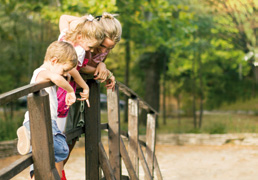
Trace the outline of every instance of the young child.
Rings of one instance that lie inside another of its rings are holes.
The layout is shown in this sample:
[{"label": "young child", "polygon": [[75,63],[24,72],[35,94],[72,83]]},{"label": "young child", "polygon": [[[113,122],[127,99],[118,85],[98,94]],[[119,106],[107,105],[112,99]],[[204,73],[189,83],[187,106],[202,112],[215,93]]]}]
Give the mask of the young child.
[{"label": "young child", "polygon": [[[105,38],[103,42],[96,48],[94,48],[93,52],[86,52],[86,56],[88,60],[87,66],[80,68],[80,72],[88,74],[92,74],[96,77],[93,79],[99,80],[102,82],[106,81],[107,83],[106,87],[113,89],[115,85],[115,78],[110,71],[106,69],[104,62],[106,58],[109,53],[121,39],[122,29],[120,22],[110,13],[104,12],[101,16],[95,17],[104,29]],[[65,131],[68,131],[73,128],[77,126],[81,121],[81,111],[84,104],[79,102],[71,106],[68,115]],[[75,26],[80,19],[80,17],[71,16],[67,15],[63,15],[60,19],[59,25],[60,29],[62,28],[66,29],[70,26]],[[70,153],[76,143],[76,139],[69,144]],[[64,161],[65,164],[70,156]],[[62,123],[66,123],[63,120]],[[65,127],[65,125],[62,126]]]},{"label": "young child", "polygon": [[[48,80],[52,81],[55,85],[44,89],[49,94],[50,114],[51,112],[53,138],[56,167],[60,177],[62,177],[63,160],[66,159],[69,153],[69,149],[67,144],[65,135],[59,130],[56,123],[57,115],[57,106],[58,106],[56,90],[56,86],[62,87],[67,93],[65,99],[67,105],[69,106],[73,104],[76,100],[75,94],[73,89],[69,83],[65,80],[63,76],[66,76],[78,63],[77,59],[77,55],[72,45],[68,43],[55,41],[56,42],[51,43],[46,52],[44,61],[42,65],[37,69],[34,72],[30,83],[40,82],[41,81]],[[30,144],[30,125],[29,114],[28,110],[25,114],[25,118],[22,126],[17,131],[18,141],[17,148],[19,153],[23,155],[29,153],[31,147]]]},{"label": "young child", "polygon": [[[84,90],[80,94],[81,98],[77,99],[82,101],[88,99],[89,93],[89,89],[87,85],[80,75],[78,71],[88,63],[88,59],[86,59],[86,50],[88,53],[96,47],[103,41],[104,37],[104,33],[102,27],[92,15],[87,15],[77,19],[69,18],[74,16],[64,15],[60,17],[60,22],[59,27],[61,33],[59,37],[59,41],[66,41],[72,44],[76,51],[78,58],[78,64],[77,69],[73,69],[73,71],[69,72],[73,78],[73,79],[70,83],[76,92],[76,83]],[[66,121],[67,116],[69,109],[65,104],[65,99],[64,99],[66,92],[60,87],[57,92],[58,102],[58,117],[57,122],[59,129],[63,132],[65,127]],[[88,107],[90,102],[86,101],[88,105]]]}]

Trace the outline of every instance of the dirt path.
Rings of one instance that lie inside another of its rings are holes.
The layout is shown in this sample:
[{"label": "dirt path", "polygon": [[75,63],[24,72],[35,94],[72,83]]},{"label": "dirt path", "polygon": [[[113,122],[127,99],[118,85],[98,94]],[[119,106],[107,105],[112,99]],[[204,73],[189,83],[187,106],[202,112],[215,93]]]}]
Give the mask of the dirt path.
[{"label": "dirt path", "polygon": [[[258,146],[236,146],[232,145],[214,146],[178,146],[157,144],[156,149],[156,153],[163,176],[165,180],[258,180]],[[78,180],[85,179],[85,173],[84,168],[85,164],[84,159],[84,148],[76,148],[72,153],[71,157],[65,169],[68,180]],[[26,180],[30,178],[28,174],[29,170],[28,168],[12,179],[14,180]],[[0,159],[0,168],[10,163],[20,156],[14,156],[9,158]],[[144,179],[143,172],[140,167],[140,180]],[[123,174],[127,174],[127,171],[123,167]]]}]

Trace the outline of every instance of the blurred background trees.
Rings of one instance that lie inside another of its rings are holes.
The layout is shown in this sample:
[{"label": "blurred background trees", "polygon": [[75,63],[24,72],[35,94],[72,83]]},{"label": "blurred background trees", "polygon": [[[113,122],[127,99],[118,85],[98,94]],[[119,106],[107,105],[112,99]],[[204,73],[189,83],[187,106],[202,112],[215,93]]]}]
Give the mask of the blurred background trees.
[{"label": "blurred background trees", "polygon": [[[257,97],[257,62],[257,15],[257,3],[253,0],[137,0],[108,0],[92,0],[88,1],[70,0],[50,0],[46,1],[18,0],[0,0],[0,65],[0,94],[29,83],[33,70],[42,63],[46,48],[52,41],[57,40],[59,34],[58,25],[59,17],[63,14],[69,14],[79,16],[89,13],[99,15],[104,11],[120,15],[118,17],[123,27],[123,36],[121,42],[113,49],[106,62],[109,69],[114,72],[117,80],[123,82],[137,93],[162,114],[159,118],[159,123],[166,124],[169,116],[176,116],[180,125],[182,115],[192,116],[193,128],[201,128],[203,120],[202,115],[204,110],[210,110],[218,108],[224,103],[231,103],[240,99],[245,100]],[[125,111],[125,122],[127,115]],[[142,123],[146,122],[142,118]]]}]

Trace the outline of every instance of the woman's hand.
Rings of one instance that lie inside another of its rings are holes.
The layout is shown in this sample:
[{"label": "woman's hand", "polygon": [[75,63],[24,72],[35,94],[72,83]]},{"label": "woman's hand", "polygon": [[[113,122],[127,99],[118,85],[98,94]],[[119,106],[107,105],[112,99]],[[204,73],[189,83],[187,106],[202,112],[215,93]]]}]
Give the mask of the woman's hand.
[{"label": "woman's hand", "polygon": [[101,83],[105,81],[107,79],[108,73],[108,69],[107,71],[105,63],[101,62],[100,62],[96,68],[94,75],[95,79],[94,77],[95,80],[100,80]]},{"label": "woman's hand", "polygon": [[110,79],[106,80],[106,85],[104,85],[108,88],[106,89],[112,89],[113,92],[114,90],[116,81],[115,80],[115,76],[111,76],[113,77],[110,77]]}]

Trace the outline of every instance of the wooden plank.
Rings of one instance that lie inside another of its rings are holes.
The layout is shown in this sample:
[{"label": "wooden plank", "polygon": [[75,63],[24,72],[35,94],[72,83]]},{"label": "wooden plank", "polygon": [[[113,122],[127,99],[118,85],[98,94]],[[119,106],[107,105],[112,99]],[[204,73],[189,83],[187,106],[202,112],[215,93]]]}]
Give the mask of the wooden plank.
[{"label": "wooden plank", "polygon": [[66,137],[66,141],[68,142],[77,137],[82,136],[80,135],[84,133],[85,127],[77,127],[73,129],[68,131],[69,132],[65,132]]},{"label": "wooden plank", "polygon": [[[129,136],[128,133],[124,131],[120,131],[120,136],[124,137],[122,138],[127,138],[128,140]],[[139,139],[140,140],[138,140],[141,145],[145,147],[146,147],[146,143],[143,141]]]},{"label": "wooden plank", "polygon": [[122,175],[122,180],[129,180],[129,177],[128,176]]},{"label": "wooden plank", "polygon": [[60,178],[55,167],[55,162],[53,146],[52,124],[51,121],[49,101],[49,97],[45,90],[41,90],[40,93],[36,93],[28,95],[28,105],[30,122],[31,136],[32,147],[33,151],[34,171],[36,179],[50,179],[48,180],[56,179],[60,179]]},{"label": "wooden plank", "polygon": [[121,178],[121,166],[120,147],[120,117],[119,98],[119,94],[118,87],[116,84],[114,92],[112,89],[108,89],[107,92],[107,100],[108,116],[108,120],[109,126],[108,135],[109,151],[109,155],[110,163],[114,173],[116,180],[120,180]]},{"label": "wooden plank", "polygon": [[108,123],[101,123],[101,128],[100,126],[101,130],[108,130],[109,128],[109,127]]},{"label": "wooden plank", "polygon": [[18,174],[25,169],[30,165],[33,163],[32,154],[28,154],[28,155],[23,156],[19,159],[14,162],[7,167],[4,168],[0,170],[0,180],[5,180],[10,179]]},{"label": "wooden plank", "polygon": [[118,87],[119,85],[119,90],[123,92],[123,93],[129,97],[136,97],[139,101],[140,108],[144,109],[148,112],[158,114],[158,112],[147,103],[143,100],[132,90],[126,86],[122,83],[117,81]]},{"label": "wooden plank", "polygon": [[155,154],[154,157],[154,169],[157,176],[158,180],[163,180],[163,178],[160,170],[156,156]]},{"label": "wooden plank", "polygon": [[125,146],[123,141],[121,137],[120,138],[120,149],[121,155],[123,159],[125,165],[127,169],[129,175],[132,180],[138,180],[138,178],[134,170],[132,163],[128,154]]},{"label": "wooden plank", "polygon": [[[124,175],[122,175],[121,178],[123,180],[129,180],[129,177]],[[100,179],[102,180],[106,180],[106,178],[104,177],[102,178]]]},{"label": "wooden plank", "polygon": [[152,177],[153,177],[154,169],[154,157],[155,151],[156,133],[156,114],[149,114],[151,113],[147,114],[147,119],[146,136],[146,159],[148,166],[149,169]]},{"label": "wooden plank", "polygon": [[96,83],[95,80],[88,80],[87,83],[89,85],[90,89],[90,95],[89,99],[90,103],[90,107],[85,106],[85,141],[86,165],[86,179],[89,180],[98,180],[100,176],[99,173],[99,147],[98,145],[100,141],[101,136],[100,127],[100,90],[99,83]]},{"label": "wooden plank", "polygon": [[36,83],[35,83],[23,86],[13,90],[7,92],[0,95],[0,106],[5,104],[11,101],[16,100],[19,98],[29,94],[29,93],[33,93],[38,91],[43,88],[48,87],[53,85],[54,84],[50,81],[44,81]]},{"label": "wooden plank", "polygon": [[139,177],[139,165],[138,152],[138,148],[139,130],[139,124],[138,120],[139,114],[139,104],[137,99],[133,99],[129,98],[128,103],[128,136],[129,134],[128,148],[129,156],[133,166],[134,170],[136,173],[137,177]]},{"label": "wooden plank", "polygon": [[116,179],[114,175],[113,170],[110,163],[104,148],[102,143],[100,141],[99,143],[99,159],[101,167],[104,173],[106,179],[110,180],[114,180]]},{"label": "wooden plank", "polygon": [[146,161],[141,147],[139,142],[138,145],[138,152],[139,158],[141,162],[145,175],[145,178],[143,179],[148,180],[152,180],[152,177],[150,172]]}]

